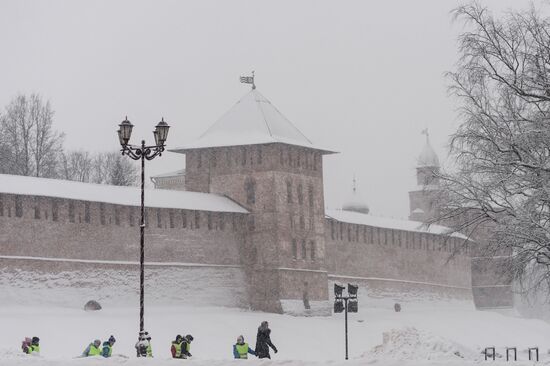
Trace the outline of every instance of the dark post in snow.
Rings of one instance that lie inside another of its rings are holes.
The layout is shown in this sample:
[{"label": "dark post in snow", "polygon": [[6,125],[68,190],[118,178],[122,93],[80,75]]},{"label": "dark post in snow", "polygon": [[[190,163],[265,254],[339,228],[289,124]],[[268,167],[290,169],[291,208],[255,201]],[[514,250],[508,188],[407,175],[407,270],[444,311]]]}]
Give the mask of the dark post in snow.
[{"label": "dark post in snow", "polygon": [[336,284],[334,286],[335,299],[334,308],[334,313],[338,313],[345,312],[345,359],[348,360],[348,312],[352,312],[356,313],[358,310],[358,302],[357,298],[358,286],[356,285],[348,284],[348,296],[343,296],[343,291],[346,287]]},{"label": "dark post in snow", "polygon": [[134,160],[141,160],[141,209],[140,232],[140,335],[144,330],[144,237],[145,231],[144,208],[144,186],[145,176],[144,172],[145,166],[145,160],[151,160],[157,156],[160,156],[164,150],[168,132],[170,126],[162,119],[157,125],[153,132],[156,146],[145,146],[145,140],[141,140],[141,146],[137,146],[129,145],[129,141],[131,136],[133,126],[130,121],[126,118],[119,126],[119,130],[117,131],[122,149],[121,148],[122,155],[127,155]]}]

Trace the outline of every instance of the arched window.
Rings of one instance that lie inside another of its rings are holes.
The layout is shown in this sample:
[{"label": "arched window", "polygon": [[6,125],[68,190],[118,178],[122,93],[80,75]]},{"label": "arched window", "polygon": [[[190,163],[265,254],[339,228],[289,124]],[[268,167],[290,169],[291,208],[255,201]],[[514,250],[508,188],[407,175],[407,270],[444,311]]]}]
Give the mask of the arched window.
[{"label": "arched window", "polygon": [[305,220],[303,215],[300,215],[299,221],[300,229],[304,230],[305,228]]},{"label": "arched window", "polygon": [[307,260],[307,252],[306,241],[304,240],[302,240],[301,244],[302,258],[303,260]]},{"label": "arched window", "polygon": [[250,177],[247,177],[245,181],[245,187],[244,187],[246,195],[246,200],[247,204],[255,204],[255,188],[256,184],[254,179]]},{"label": "arched window", "polygon": [[315,261],[316,259],[316,248],[315,243],[314,241],[310,241],[310,257],[311,261]]},{"label": "arched window", "polygon": [[314,206],[314,198],[313,189],[313,185],[309,185],[308,188],[308,197],[309,205],[312,209]]},{"label": "arched window", "polygon": [[303,188],[302,184],[299,184],[297,188],[297,192],[298,202],[300,205],[303,204]]},{"label": "arched window", "polygon": [[297,247],[297,243],[296,239],[292,239],[292,253],[293,259],[297,259],[298,252]]}]

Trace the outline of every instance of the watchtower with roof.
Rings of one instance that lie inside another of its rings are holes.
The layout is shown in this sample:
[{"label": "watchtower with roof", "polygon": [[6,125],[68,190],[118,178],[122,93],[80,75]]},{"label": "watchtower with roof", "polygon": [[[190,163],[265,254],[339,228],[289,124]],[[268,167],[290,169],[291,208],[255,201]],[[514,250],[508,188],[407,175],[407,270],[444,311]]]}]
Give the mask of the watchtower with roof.
[{"label": "watchtower with roof", "polygon": [[416,170],[417,186],[415,190],[409,192],[410,210],[409,220],[427,223],[438,215],[437,198],[440,188],[438,175],[440,167],[439,159],[430,143],[427,129],[422,132],[426,137],[426,141],[417,162]]},{"label": "watchtower with roof", "polygon": [[241,260],[246,272],[251,308],[273,312],[287,312],[291,307],[304,309],[327,306],[328,295],[325,262],[323,176],[322,156],[333,152],[315,145],[254,87],[194,142],[172,151],[186,154],[186,190],[226,195],[251,211],[244,226],[241,253]]}]

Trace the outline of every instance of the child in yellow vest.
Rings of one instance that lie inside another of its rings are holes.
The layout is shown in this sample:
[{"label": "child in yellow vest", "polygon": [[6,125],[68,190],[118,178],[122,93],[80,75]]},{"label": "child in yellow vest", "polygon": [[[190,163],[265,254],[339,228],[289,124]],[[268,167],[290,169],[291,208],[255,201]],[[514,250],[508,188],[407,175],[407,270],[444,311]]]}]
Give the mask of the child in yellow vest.
[{"label": "child in yellow vest", "polygon": [[233,354],[235,359],[247,359],[249,353],[252,355],[256,355],[254,350],[250,348],[248,344],[244,342],[244,338],[241,334],[237,339],[237,343],[233,346]]},{"label": "child in yellow vest", "polygon": [[99,339],[95,339],[93,343],[90,343],[84,351],[82,355],[83,357],[96,356],[100,356],[102,353],[101,345],[101,341]]}]

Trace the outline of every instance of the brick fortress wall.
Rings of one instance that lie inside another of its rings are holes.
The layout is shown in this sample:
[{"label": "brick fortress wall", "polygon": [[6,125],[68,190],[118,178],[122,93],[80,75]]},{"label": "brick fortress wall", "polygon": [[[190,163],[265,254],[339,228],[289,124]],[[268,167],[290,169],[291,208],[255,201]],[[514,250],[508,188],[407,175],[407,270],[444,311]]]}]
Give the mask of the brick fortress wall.
[{"label": "brick fortress wall", "polygon": [[362,282],[373,295],[379,296],[397,294],[403,296],[407,293],[424,293],[430,296],[440,296],[471,300],[472,296],[471,284],[470,257],[466,249],[462,249],[462,239],[426,233],[398,230],[339,222],[327,218],[325,231],[327,235],[326,241],[326,261],[330,279],[339,282]]},{"label": "brick fortress wall", "polygon": [[[47,272],[53,276],[81,271],[83,274],[101,271],[102,266],[107,266],[115,278],[120,273],[138,273],[139,249],[139,229],[140,211],[139,207],[47,197],[0,194],[0,255],[4,284],[9,283],[8,278],[43,278]],[[243,236],[244,214],[158,208],[146,208],[146,262],[174,263],[180,265],[170,271],[164,267],[157,270],[166,274],[171,273],[176,276],[171,284],[166,284],[165,294],[170,297],[168,288],[174,290],[174,285],[185,278],[203,291],[213,291],[223,286],[229,294],[233,293],[243,297],[242,284],[243,279],[239,252]],[[120,276],[114,280],[122,287],[114,291],[127,292],[126,286],[135,286]],[[87,286],[86,281],[78,280],[76,275],[67,275],[74,277],[77,285]],[[232,304],[244,304],[242,299],[227,300]],[[60,260],[45,261],[31,257],[46,257]],[[216,278],[223,279],[223,285],[216,284]],[[68,262],[63,259],[85,260]],[[207,294],[205,298],[217,298]],[[51,285],[55,287],[56,281],[51,281]],[[34,268],[36,276],[31,276]]]}]

